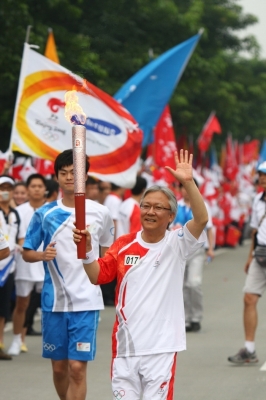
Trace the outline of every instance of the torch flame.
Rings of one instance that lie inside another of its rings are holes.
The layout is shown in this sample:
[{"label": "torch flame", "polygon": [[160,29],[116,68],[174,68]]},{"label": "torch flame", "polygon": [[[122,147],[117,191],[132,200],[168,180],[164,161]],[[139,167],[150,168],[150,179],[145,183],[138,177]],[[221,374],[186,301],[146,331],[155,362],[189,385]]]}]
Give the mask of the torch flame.
[{"label": "torch flame", "polygon": [[81,107],[78,103],[78,97],[76,94],[76,90],[74,90],[66,92],[65,97],[65,117],[70,123],[74,123],[76,125],[85,124],[86,120],[86,115]]}]

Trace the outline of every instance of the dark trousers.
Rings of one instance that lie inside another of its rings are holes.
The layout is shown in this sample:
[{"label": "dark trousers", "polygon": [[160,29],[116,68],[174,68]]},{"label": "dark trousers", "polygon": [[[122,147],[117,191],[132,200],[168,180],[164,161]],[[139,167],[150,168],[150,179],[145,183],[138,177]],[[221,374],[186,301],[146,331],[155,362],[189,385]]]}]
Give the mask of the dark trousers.
[{"label": "dark trousers", "polygon": [[0,316],[6,319],[4,320],[8,322],[11,318],[12,310],[11,305],[12,297],[12,293],[14,286],[14,273],[10,273],[5,283],[1,288],[0,286]]},{"label": "dark trousers", "polygon": [[41,293],[37,293],[35,289],[31,292],[29,307],[28,305],[28,307],[26,313],[24,327],[28,328],[26,329],[30,329],[33,327],[34,321],[34,317],[36,313],[37,309],[41,307]]},{"label": "dark trousers", "polygon": [[111,282],[107,284],[101,285],[101,288],[103,296],[104,305],[109,306],[113,306],[115,303],[115,295],[116,279]]}]

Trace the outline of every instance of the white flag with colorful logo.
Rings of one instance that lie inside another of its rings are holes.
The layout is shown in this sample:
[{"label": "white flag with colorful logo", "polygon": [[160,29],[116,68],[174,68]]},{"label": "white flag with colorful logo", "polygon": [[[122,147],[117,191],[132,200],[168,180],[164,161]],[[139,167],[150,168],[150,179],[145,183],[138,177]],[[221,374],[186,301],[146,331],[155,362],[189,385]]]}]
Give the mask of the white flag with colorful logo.
[{"label": "white flag with colorful logo", "polygon": [[137,123],[130,113],[113,98],[101,90],[60,65],[53,62],[30,48],[29,44],[25,44],[17,99],[11,136],[10,147],[13,151],[18,151],[31,156],[49,160],[54,160],[57,155],[64,150],[72,147],[72,125],[65,119],[64,112],[65,105],[64,98],[65,93],[70,90],[76,90],[79,99],[79,103],[87,116],[85,124],[86,130],[86,152],[90,158],[90,174],[104,181],[109,181],[123,187],[133,187],[135,183],[141,149],[142,137],[142,132],[138,127]]}]

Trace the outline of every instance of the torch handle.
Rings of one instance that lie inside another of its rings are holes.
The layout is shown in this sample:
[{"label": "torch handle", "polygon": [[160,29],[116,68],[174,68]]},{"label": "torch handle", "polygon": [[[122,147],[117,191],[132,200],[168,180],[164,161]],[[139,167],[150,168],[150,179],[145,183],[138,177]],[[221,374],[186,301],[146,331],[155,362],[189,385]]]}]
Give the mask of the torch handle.
[{"label": "torch handle", "polygon": [[[76,227],[77,229],[82,230],[86,229],[85,216],[85,193],[75,193],[75,207],[76,223]],[[86,257],[86,236],[82,234],[82,238],[81,240],[77,245],[77,258],[80,259],[85,259]]]}]

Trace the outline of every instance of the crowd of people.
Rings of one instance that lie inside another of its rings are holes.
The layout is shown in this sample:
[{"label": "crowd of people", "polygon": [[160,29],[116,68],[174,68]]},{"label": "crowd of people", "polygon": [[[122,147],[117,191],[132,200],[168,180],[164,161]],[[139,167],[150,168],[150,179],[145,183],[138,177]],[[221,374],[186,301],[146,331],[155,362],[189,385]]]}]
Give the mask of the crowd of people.
[{"label": "crowd of people", "polygon": [[[175,155],[176,169],[167,168],[174,179],[170,182],[156,179],[149,168],[143,166],[136,178],[136,185],[130,190],[89,176],[89,159],[84,170],[86,181],[86,231],[75,230],[73,150],[67,150],[57,156],[54,164],[55,174],[49,178],[37,173],[30,175],[25,182],[14,180],[6,169],[0,179],[0,360],[9,360],[23,352],[27,352],[26,335],[43,335],[43,357],[51,359],[55,389],[60,399],[72,398],[85,399],[87,362],[94,359],[96,351],[96,336],[100,311],[106,306],[115,306],[117,314],[113,334],[112,393],[122,390],[129,394],[125,399],[145,397],[150,398],[161,389],[161,398],[173,399],[173,386],[177,352],[185,349],[185,332],[199,332],[203,317],[203,299],[202,286],[204,263],[212,261],[217,247],[242,245],[244,237],[252,237],[252,244],[246,268],[248,273],[245,288],[244,307],[245,347],[227,360],[235,363],[256,362],[255,333],[257,322],[256,305],[266,286],[266,268],[262,269],[254,257],[256,246],[266,246],[266,219],[264,191],[266,187],[266,165],[258,168],[258,182],[252,169],[242,171],[237,180],[226,182],[219,169],[195,171],[192,166],[192,157],[185,151]],[[76,243],[86,234],[87,251],[85,260],[77,260]],[[5,350],[4,341],[5,322],[13,321],[13,336],[11,346]],[[34,329],[34,316],[42,310],[42,333]],[[134,356],[134,363],[128,380],[128,358]],[[149,286],[151,290],[144,290],[141,285]],[[138,380],[142,369],[143,381]],[[252,235],[248,229],[251,220]],[[140,317],[143,326],[138,325]],[[160,327],[155,324],[160,320]]]}]

